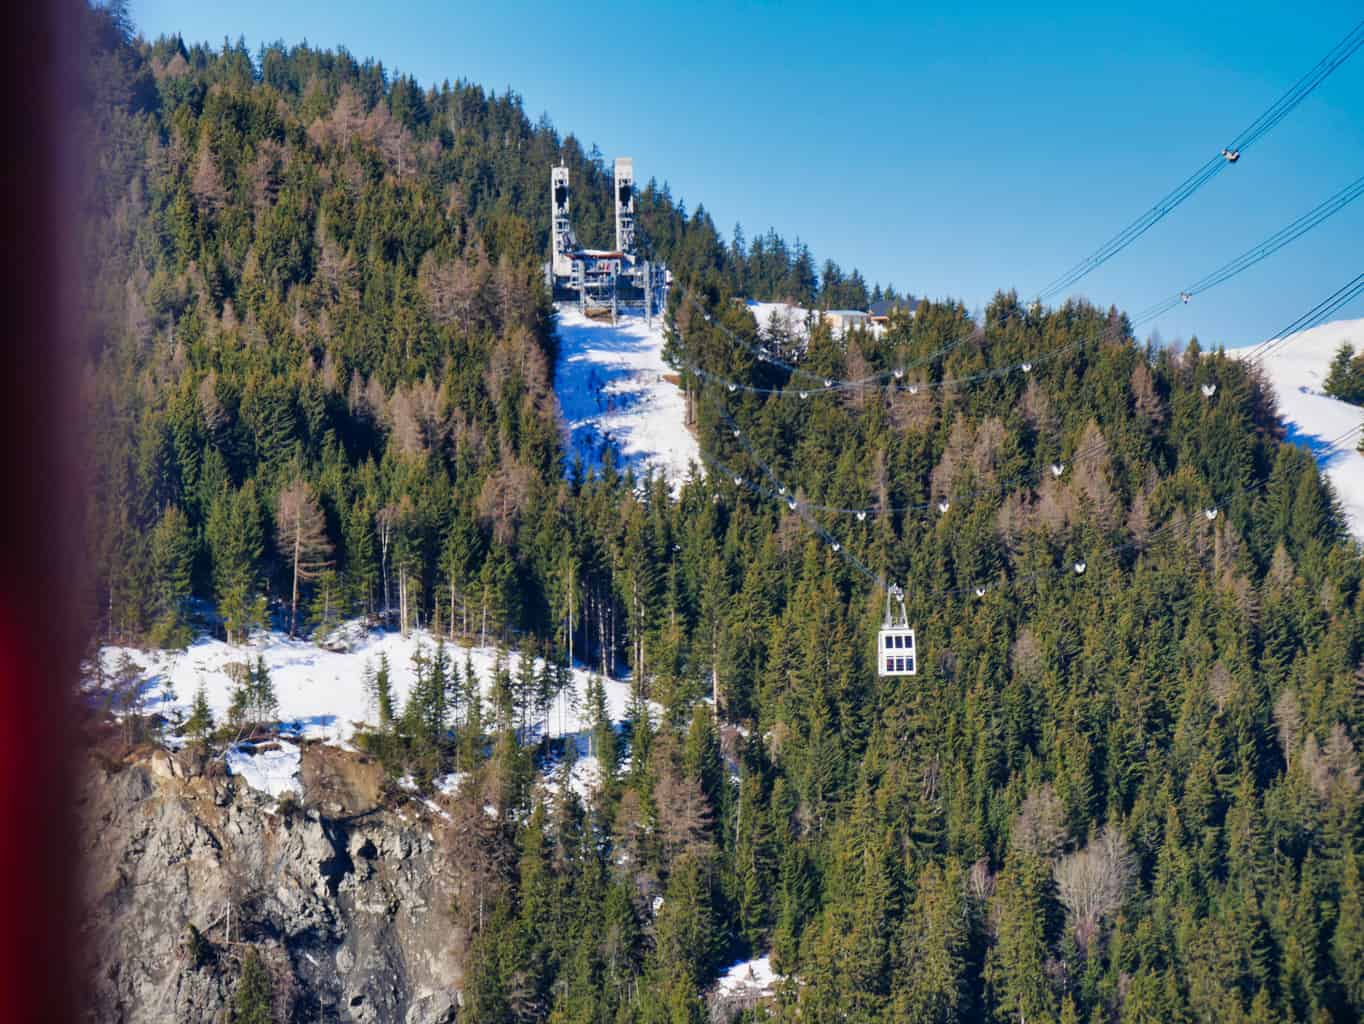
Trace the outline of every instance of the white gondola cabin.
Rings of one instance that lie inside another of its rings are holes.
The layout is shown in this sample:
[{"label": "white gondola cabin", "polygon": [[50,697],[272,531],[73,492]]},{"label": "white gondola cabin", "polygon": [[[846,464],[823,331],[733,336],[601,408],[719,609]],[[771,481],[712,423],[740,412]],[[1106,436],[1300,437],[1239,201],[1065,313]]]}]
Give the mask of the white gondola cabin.
[{"label": "white gondola cabin", "polygon": [[[914,629],[909,628],[903,600],[903,593],[898,586],[893,586],[888,590],[886,618],[877,638],[877,663],[878,675],[882,677],[912,676],[917,674],[917,655]],[[892,597],[898,604],[898,613],[892,613]]]}]

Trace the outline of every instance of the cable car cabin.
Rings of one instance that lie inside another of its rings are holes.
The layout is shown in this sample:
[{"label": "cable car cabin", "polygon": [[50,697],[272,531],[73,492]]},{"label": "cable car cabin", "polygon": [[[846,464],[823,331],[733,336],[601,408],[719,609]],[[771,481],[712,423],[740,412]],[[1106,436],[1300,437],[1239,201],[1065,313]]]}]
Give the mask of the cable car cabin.
[{"label": "cable car cabin", "polygon": [[887,625],[878,632],[878,675],[883,677],[894,676],[914,676],[917,671],[916,660],[915,631],[911,628],[898,625]]}]

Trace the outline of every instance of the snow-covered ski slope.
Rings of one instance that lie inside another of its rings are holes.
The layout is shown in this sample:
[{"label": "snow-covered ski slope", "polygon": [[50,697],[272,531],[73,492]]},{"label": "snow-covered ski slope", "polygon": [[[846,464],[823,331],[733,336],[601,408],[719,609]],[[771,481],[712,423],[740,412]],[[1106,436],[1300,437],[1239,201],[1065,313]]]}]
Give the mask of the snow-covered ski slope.
[{"label": "snow-covered ski slope", "polygon": [[701,460],[698,443],[685,424],[685,398],[663,358],[663,319],[655,316],[651,327],[641,315],[621,315],[616,325],[586,317],[574,306],[566,303],[558,308],[557,328],[560,341],[555,387],[564,421],[567,459],[579,456],[588,470],[600,469],[606,449],[611,448],[618,469],[632,468],[640,477],[651,471],[662,471],[676,487],[694,471],[700,473]]},{"label": "snow-covered ski slope", "polygon": [[[1332,484],[1346,513],[1350,530],[1357,539],[1364,540],[1364,455],[1355,450],[1359,435],[1349,437],[1337,448],[1331,449],[1330,442],[1364,421],[1364,410],[1326,395],[1323,390],[1331,359],[1341,344],[1349,341],[1357,353],[1364,349],[1364,319],[1331,322],[1291,336],[1260,363],[1275,389],[1280,415],[1286,426],[1288,439],[1311,450]],[[1230,356],[1250,355],[1250,348],[1228,350]]]},{"label": "snow-covered ski slope", "polygon": [[[302,737],[345,743],[360,725],[377,723],[364,682],[367,667],[377,666],[380,654],[387,654],[395,706],[403,708],[415,677],[413,657],[421,647],[429,658],[437,642],[426,630],[415,631],[405,638],[396,632],[366,631],[356,622],[343,631],[349,634],[349,650],[327,650],[307,640],[292,640],[280,632],[259,633],[246,644],[232,645],[203,636],[184,651],[144,650],[108,646],[101,651],[104,670],[113,677],[125,655],[138,667],[143,684],[143,710],[168,717],[187,716],[201,681],[216,722],[225,721],[233,687],[226,666],[264,659],[279,703],[278,719],[283,731]],[[553,736],[581,734],[590,728],[587,694],[589,673],[581,667],[573,669],[573,685],[558,696],[540,727]],[[491,693],[496,652],[488,648],[467,649],[447,643],[447,651],[462,675],[468,653],[486,699]],[[629,683],[608,679],[604,683],[608,711],[614,723],[628,718]],[[514,673],[520,657],[513,652],[508,659]],[[166,698],[165,683],[170,682],[173,696]]]}]

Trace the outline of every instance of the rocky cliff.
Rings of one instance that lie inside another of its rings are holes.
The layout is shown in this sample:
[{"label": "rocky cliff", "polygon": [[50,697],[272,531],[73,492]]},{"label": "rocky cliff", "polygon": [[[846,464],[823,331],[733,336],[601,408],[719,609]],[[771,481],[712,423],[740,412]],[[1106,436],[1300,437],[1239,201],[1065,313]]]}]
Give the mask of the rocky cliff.
[{"label": "rocky cliff", "polygon": [[277,1020],[429,1023],[455,1020],[462,976],[459,952],[466,940],[450,914],[455,884],[442,834],[444,812],[428,801],[384,799],[380,766],[363,756],[313,744],[302,755],[302,799],[273,800],[221,772],[164,751],[121,760],[91,759],[81,794],[83,856],[88,867],[86,938],[93,987],[91,1019],[103,1022],[225,1022],[245,950],[255,948],[273,977]]}]

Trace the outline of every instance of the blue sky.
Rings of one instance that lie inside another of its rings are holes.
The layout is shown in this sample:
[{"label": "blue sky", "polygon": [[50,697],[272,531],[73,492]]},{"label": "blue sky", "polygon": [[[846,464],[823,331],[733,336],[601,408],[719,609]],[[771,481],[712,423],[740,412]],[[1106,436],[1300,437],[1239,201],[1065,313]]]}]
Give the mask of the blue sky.
[{"label": "blue sky", "polygon": [[[147,37],[173,32],[217,44],[243,35],[252,50],[271,40],[339,46],[429,83],[461,78],[520,93],[532,118],[542,113],[607,156],[632,155],[638,177],[666,180],[691,209],[703,202],[726,236],[738,220],[750,238],[770,227],[808,243],[817,255],[917,294],[958,297],[974,309],[1001,287],[1031,295],[1131,221],[1238,133],[1346,34],[1361,15],[1356,0],[1315,0],[1292,11],[1274,4],[1154,2],[1108,11],[1087,4],[938,6],[786,3],[598,4],[274,2],[242,0],[227,4],[132,0],[133,20]],[[1251,246],[1364,173],[1364,55],[1361,50],[1244,158],[1134,245],[1076,287],[1076,294],[1134,311],[1162,299]],[[1364,269],[1364,201],[1358,202],[1259,266],[1155,323],[1164,340],[1197,334],[1204,343],[1247,344],[1273,333]],[[1364,317],[1364,298],[1338,315]]]}]

